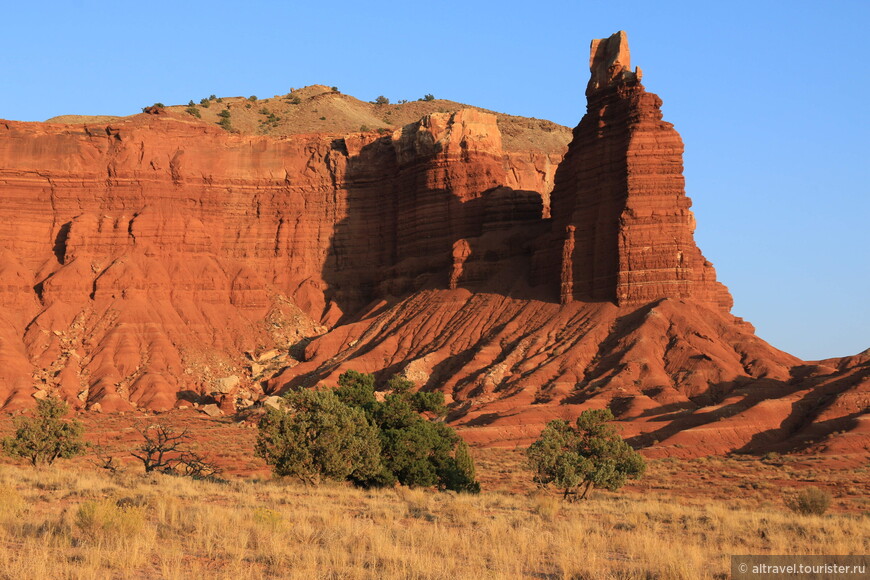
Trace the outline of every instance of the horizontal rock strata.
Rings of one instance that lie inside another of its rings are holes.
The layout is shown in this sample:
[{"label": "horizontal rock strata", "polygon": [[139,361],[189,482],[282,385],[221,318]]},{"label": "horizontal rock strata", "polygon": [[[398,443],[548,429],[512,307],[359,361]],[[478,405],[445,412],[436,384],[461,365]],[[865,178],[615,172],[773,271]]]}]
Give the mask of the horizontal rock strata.
[{"label": "horizontal rock strata", "polygon": [[[738,451],[803,450],[866,454],[870,440],[868,356],[807,364],[757,339],[751,326],[730,314],[731,297],[693,241],[694,220],[684,188],[681,138],[661,114],[661,99],[643,88],[640,69],[632,70],[624,32],[592,43],[586,113],[567,147],[541,121],[541,147],[533,144],[536,122],[511,120],[502,134],[497,116],[474,109],[432,113],[395,130],[257,136],[227,132],[209,123],[159,108],[145,115],[72,124],[0,122],[0,358],[0,409],[11,411],[33,406],[36,399],[56,393],[78,408],[104,412],[198,406],[217,416],[257,403],[274,404],[274,396],[296,386],[331,385],[344,369],[404,376],[422,388],[443,390],[451,403],[449,419],[473,442],[510,446],[528,443],[551,418],[572,418],[584,409],[609,407],[624,424],[625,436],[652,455],[697,455]],[[349,99],[321,86],[321,101],[348,104]]]}]

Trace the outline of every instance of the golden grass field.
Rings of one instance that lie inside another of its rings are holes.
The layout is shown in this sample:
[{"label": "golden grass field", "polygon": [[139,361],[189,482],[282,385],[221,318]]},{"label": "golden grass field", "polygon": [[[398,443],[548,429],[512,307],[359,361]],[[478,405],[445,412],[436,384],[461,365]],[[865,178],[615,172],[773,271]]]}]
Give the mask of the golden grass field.
[{"label": "golden grass field", "polygon": [[[400,488],[368,491],[337,484],[308,487],[278,480],[235,477],[224,483],[145,473],[133,466],[114,476],[79,460],[43,469],[6,464],[0,466],[0,577],[9,579],[46,578],[443,578],[452,580],[485,578],[664,579],[728,578],[731,554],[865,554],[870,552],[870,519],[865,508],[816,516],[797,515],[784,509],[779,488],[762,492],[770,501],[741,498],[680,497],[663,490],[636,490],[623,493],[598,492],[588,502],[564,503],[555,495],[532,491],[488,491],[476,496]],[[491,454],[484,457],[479,468],[494,477]],[[650,472],[675,467],[679,464],[652,462]],[[866,468],[857,477],[866,481]]]}]

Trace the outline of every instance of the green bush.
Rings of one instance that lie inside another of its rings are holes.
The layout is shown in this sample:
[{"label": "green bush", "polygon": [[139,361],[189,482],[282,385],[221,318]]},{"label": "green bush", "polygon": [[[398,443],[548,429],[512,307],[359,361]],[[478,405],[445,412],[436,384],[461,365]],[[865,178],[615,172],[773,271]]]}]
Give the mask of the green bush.
[{"label": "green bush", "polygon": [[349,371],[339,376],[339,386],[333,391],[297,391],[285,396],[286,410],[271,409],[260,422],[256,450],[278,475],[294,476],[313,482],[323,478],[347,480],[364,487],[392,485],[397,482],[410,487],[437,487],[456,491],[477,492],[481,489],[475,478],[474,464],[466,444],[445,423],[424,417],[422,413],[439,416],[445,412],[442,393],[411,393],[414,383],[395,377],[385,385],[391,391],[380,402],[375,395],[376,385],[373,375]]},{"label": "green bush", "polygon": [[200,101],[200,105],[204,108],[209,108],[211,103],[210,104],[210,100],[205,98]]},{"label": "green bush", "polygon": [[227,131],[234,131],[231,122],[231,114],[228,109],[224,109],[217,114],[220,118],[218,125]]},{"label": "green bush", "polygon": [[256,96],[253,95],[248,97],[248,100],[254,102],[258,100]]},{"label": "green bush", "polygon": [[412,392],[413,382],[393,376],[386,384],[387,394],[382,402],[375,398],[375,381],[373,376],[349,370],[340,376],[336,395],[347,405],[360,409],[379,430],[384,470],[376,481],[360,483],[374,485],[387,484],[394,480],[411,487],[424,487],[435,486],[456,491],[478,492],[480,488],[475,479],[474,466],[467,447],[450,427],[444,423],[425,418],[420,414],[427,413],[438,418],[447,413],[442,392]]},{"label": "green bush", "polygon": [[434,95],[430,94],[426,94],[423,98],[424,101],[431,101],[435,99]]},{"label": "green bush", "polygon": [[375,99],[374,104],[381,105],[386,105],[390,103],[390,100],[382,95],[380,95]]},{"label": "green bush", "polygon": [[2,446],[5,453],[11,456],[28,459],[33,466],[42,464],[51,465],[57,458],[70,458],[85,452],[86,445],[82,440],[84,426],[76,420],[68,421],[62,419],[68,410],[68,405],[60,399],[50,397],[38,401],[35,417],[17,417],[13,420],[15,435],[3,439]]},{"label": "green bush", "polygon": [[380,444],[376,428],[371,425],[361,410],[347,406],[332,391],[296,391],[285,396],[287,410],[271,408],[260,421],[256,449],[257,455],[265,459],[277,475],[297,477],[309,483],[315,483],[323,479],[365,481],[375,478],[382,469],[380,458]]},{"label": "green bush", "polygon": [[619,435],[614,426],[607,424],[615,418],[609,409],[599,410],[588,410],[581,413],[573,427],[563,419],[549,422],[538,440],[531,445],[527,451],[529,465],[534,473],[534,481],[540,485],[552,484],[564,490],[564,498],[576,499],[579,485],[585,486],[580,499],[585,499],[592,487],[615,490],[621,487],[627,479],[636,479],[642,476],[646,467],[643,457],[632,449]]},{"label": "green bush", "polygon": [[802,490],[793,497],[786,499],[786,506],[794,512],[805,515],[821,515],[826,512],[831,502],[831,495],[827,491],[814,487],[810,487]]},{"label": "green bush", "polygon": [[189,114],[197,118],[201,118],[201,114],[198,108],[194,105],[190,105],[184,110]]}]

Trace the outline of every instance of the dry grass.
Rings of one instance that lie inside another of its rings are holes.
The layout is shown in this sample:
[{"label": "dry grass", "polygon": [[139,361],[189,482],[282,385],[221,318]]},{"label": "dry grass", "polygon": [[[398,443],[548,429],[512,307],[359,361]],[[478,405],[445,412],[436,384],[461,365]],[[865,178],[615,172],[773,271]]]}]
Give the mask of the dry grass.
[{"label": "dry grass", "polygon": [[275,481],[237,480],[222,484],[158,475],[110,474],[61,467],[40,471],[4,465],[0,469],[0,578],[239,578],[564,578],[677,579],[726,578],[730,554],[857,554],[870,552],[867,515],[802,516],[781,508],[751,509],[737,503],[711,500],[678,502],[648,494],[642,497],[601,494],[585,503],[566,504],[549,495],[491,492],[473,496],[405,489],[360,490],[339,485],[308,487]]}]

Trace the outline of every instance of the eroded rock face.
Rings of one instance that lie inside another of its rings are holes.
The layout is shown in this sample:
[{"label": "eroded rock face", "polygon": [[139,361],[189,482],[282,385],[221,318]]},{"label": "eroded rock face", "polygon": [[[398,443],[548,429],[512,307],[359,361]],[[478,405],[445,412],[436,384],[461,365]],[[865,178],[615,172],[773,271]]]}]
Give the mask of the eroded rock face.
[{"label": "eroded rock face", "polygon": [[[462,238],[472,246],[488,229],[505,230],[521,222],[540,222],[559,153],[503,151],[495,116],[468,110],[429,116],[393,134],[302,135],[279,139],[236,135],[163,116],[139,115],[105,126],[2,122],[0,129],[0,211],[7,226],[0,234],[4,250],[0,262],[2,304],[0,401],[7,410],[32,405],[35,387],[56,391],[79,407],[99,404],[103,411],[124,410],[136,406],[162,410],[174,407],[183,393],[208,393],[216,379],[237,374],[246,388],[253,377],[242,353],[277,346],[285,350],[304,337],[319,334],[380,296],[405,295],[427,285],[448,285],[453,245]],[[487,270],[471,266],[455,280],[485,279]],[[515,191],[520,186],[535,186],[536,191]]]},{"label": "eroded rock face", "polygon": [[297,134],[278,138],[235,134],[168,114],[144,115],[90,125],[0,123],[0,308],[0,409],[11,410],[34,405],[35,399],[55,392],[78,407],[109,412],[137,407],[162,410],[197,402],[228,415],[291,387],[333,383],[342,370],[404,375],[426,389],[443,389],[452,405],[451,419],[471,441],[512,446],[533,439],[550,418],[573,418],[586,407],[610,407],[627,424],[625,431],[637,445],[660,444],[661,454],[699,454],[816,445],[821,438],[844,430],[854,437],[833,448],[866,450],[868,424],[860,417],[870,386],[866,357],[808,365],[758,339],[750,325],[730,315],[731,297],[693,241],[694,222],[682,175],[682,141],[672,125],[662,120],[659,97],[643,89],[639,68],[632,71],[624,32],[592,43],[587,111],[566,150],[505,150],[496,116],[475,110],[430,114],[391,133]]},{"label": "eroded rock face", "polygon": [[541,275],[558,282],[561,301],[613,301],[620,305],[638,305],[662,298],[691,298],[729,311],[733,302],[726,288],[717,282],[712,265],[704,259],[693,238],[695,224],[690,199],[685,195],[682,158],[683,142],[671,124],[662,120],[661,100],[641,86],[638,73],[629,71],[630,60],[624,31],[592,43],[590,63],[592,78],[587,89],[587,112],[575,130],[573,140],[557,174],[552,198],[553,240],[543,252]]}]

